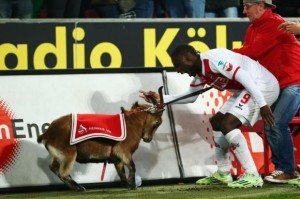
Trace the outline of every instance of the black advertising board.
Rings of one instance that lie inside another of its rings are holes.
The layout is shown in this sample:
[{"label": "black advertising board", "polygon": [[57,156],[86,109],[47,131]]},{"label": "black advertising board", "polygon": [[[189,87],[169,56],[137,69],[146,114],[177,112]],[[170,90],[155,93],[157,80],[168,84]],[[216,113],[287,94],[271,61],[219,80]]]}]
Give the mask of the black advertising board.
[{"label": "black advertising board", "polygon": [[0,23],[0,70],[1,74],[5,74],[9,72],[13,74],[22,71],[48,71],[99,70],[103,69],[158,68],[169,68],[173,66],[169,55],[178,44],[187,43],[192,45],[201,52],[214,48],[226,48],[231,49],[235,47],[240,47],[244,38],[244,34],[249,22],[241,19],[232,21],[216,20],[193,20],[183,19],[181,20],[123,20],[107,21],[103,20],[83,21],[62,21],[58,22],[50,21],[17,21]]}]

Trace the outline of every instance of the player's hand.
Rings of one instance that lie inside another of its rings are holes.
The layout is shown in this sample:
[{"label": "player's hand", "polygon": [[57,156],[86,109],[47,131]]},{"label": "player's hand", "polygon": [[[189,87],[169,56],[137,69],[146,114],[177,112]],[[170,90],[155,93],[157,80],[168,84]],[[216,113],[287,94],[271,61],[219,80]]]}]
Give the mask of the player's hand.
[{"label": "player's hand", "polygon": [[227,84],[227,79],[221,78],[222,77],[217,77],[212,84],[209,85],[212,86],[216,89],[220,91],[224,91]]},{"label": "player's hand", "polygon": [[215,83],[217,84],[213,84],[213,87],[216,89],[220,91],[224,91],[225,89],[224,85],[220,83]]},{"label": "player's hand", "polygon": [[266,124],[272,127],[273,125],[274,127],[275,122],[275,118],[269,106],[267,105],[264,106],[260,108],[260,113],[262,118],[265,123]]},{"label": "player's hand", "polygon": [[146,102],[151,103],[152,103],[151,99],[148,97],[146,96],[148,95],[152,96],[157,102],[158,103],[160,103],[160,97],[158,93],[151,91],[145,91],[141,90],[138,92],[142,93],[140,95],[141,99],[142,97]]}]

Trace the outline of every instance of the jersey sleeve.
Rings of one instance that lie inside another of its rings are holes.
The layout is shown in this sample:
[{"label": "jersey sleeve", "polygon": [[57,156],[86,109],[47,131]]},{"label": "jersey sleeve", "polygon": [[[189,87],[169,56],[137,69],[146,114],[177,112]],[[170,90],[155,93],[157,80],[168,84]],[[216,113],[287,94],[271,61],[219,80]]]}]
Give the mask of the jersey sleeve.
[{"label": "jersey sleeve", "polygon": [[236,73],[240,70],[240,66],[235,65],[229,62],[227,62],[219,61],[218,64],[217,68],[218,72],[222,74],[224,76],[228,78],[228,79],[235,80]]},{"label": "jersey sleeve", "polygon": [[220,73],[229,79],[239,82],[251,95],[256,103],[257,103],[259,107],[263,107],[267,104],[263,95],[259,89],[257,87],[255,83],[248,72],[241,68],[240,66],[231,64],[232,63],[228,62],[219,61],[217,68],[219,73]]},{"label": "jersey sleeve", "polygon": [[[190,84],[190,87],[185,91],[179,94],[173,95],[163,95],[164,101],[166,103],[178,98],[189,94],[198,90],[200,90],[204,88],[205,83],[204,79],[203,79],[196,75]],[[195,95],[195,96],[181,100],[180,100],[174,103],[176,104],[180,104],[191,103],[195,102],[199,95]]]}]

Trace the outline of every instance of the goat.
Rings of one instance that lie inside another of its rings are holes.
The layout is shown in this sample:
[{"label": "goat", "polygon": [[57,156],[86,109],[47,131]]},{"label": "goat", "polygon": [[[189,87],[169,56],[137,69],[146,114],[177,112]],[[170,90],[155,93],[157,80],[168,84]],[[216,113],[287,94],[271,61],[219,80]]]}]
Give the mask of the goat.
[{"label": "goat", "polygon": [[[51,171],[55,174],[71,189],[77,191],[83,191],[86,189],[74,181],[70,175],[75,161],[80,163],[99,162],[103,162],[107,161],[114,164],[123,186],[132,189],[136,189],[135,178],[135,164],[132,158],[133,154],[137,149],[141,139],[146,142],[150,142],[155,132],[162,122],[163,107],[157,106],[154,100],[153,102],[154,106],[150,106],[145,104],[140,104],[136,102],[132,105],[131,110],[128,111],[121,107],[122,113],[125,119],[127,135],[123,141],[117,141],[104,138],[93,138],[70,146],[70,141],[72,121],[72,115],[70,114],[54,120],[44,134],[40,135],[37,139],[38,143],[43,143],[51,156],[51,161],[49,167]],[[128,168],[128,178],[126,177],[125,166]]]}]

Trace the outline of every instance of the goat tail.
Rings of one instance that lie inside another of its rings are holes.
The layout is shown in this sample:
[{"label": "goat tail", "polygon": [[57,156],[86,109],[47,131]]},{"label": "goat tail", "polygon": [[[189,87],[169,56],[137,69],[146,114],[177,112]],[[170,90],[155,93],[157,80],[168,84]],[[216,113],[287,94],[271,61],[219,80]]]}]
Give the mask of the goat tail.
[{"label": "goat tail", "polygon": [[42,143],[43,139],[43,135],[45,135],[43,134],[39,136],[38,135],[37,141],[38,143]]}]

